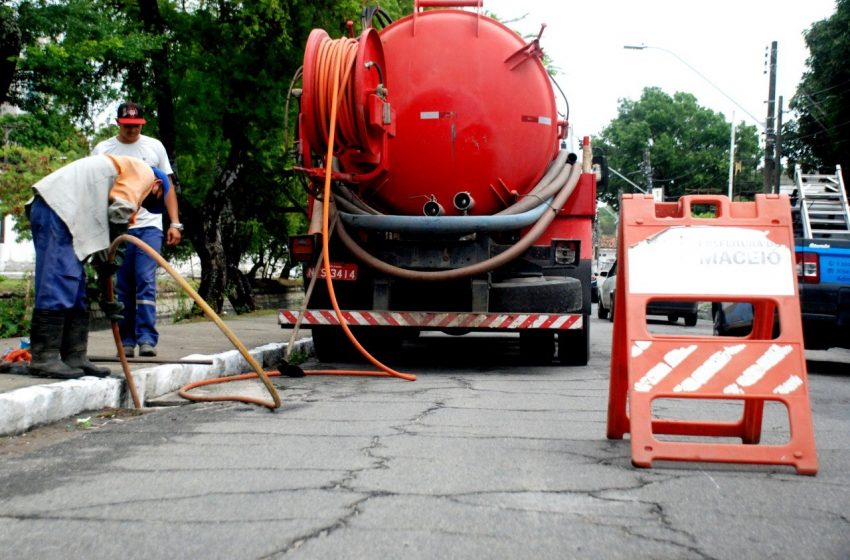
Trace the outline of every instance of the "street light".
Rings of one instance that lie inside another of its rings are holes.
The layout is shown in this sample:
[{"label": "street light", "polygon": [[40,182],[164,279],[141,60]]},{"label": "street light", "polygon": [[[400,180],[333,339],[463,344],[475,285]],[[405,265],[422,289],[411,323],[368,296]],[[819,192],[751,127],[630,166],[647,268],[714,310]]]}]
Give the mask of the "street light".
[{"label": "street light", "polygon": [[703,74],[698,70],[674,52],[662,47],[652,46],[642,44],[640,45],[624,45],[624,49],[631,50],[640,50],[653,49],[665,52],[677,59],[699,76],[743,111],[755,121],[762,130],[766,130],[765,123],[757,118],[739,103]]}]

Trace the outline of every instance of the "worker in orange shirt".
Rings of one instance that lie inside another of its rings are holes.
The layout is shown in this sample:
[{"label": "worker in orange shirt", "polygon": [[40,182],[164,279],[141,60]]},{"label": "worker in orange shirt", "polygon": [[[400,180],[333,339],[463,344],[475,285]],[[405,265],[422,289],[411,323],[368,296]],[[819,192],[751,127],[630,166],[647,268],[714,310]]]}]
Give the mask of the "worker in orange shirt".
[{"label": "worker in orange shirt", "polygon": [[[52,173],[33,185],[34,196],[27,204],[36,254],[35,273],[35,298],[30,337],[32,357],[29,368],[32,375],[66,379],[74,379],[87,375],[102,377],[109,375],[110,370],[97,367],[88,360],[87,353],[90,314],[86,299],[86,278],[84,263],[91,258],[102,285],[118,266],[107,262],[106,253],[112,240],[126,231],[140,207],[160,214],[164,209],[163,198],[170,184],[166,174],[137,158],[124,156],[96,155],[75,161]],[[101,302],[104,312],[113,320],[120,320],[122,307],[114,300]]]}]

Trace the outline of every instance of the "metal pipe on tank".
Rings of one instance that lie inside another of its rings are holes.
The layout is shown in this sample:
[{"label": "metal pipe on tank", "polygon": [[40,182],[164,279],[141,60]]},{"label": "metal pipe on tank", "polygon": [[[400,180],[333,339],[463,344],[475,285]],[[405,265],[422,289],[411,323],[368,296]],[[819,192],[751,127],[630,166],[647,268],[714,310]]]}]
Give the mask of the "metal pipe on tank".
[{"label": "metal pipe on tank", "polygon": [[[434,215],[418,216],[396,215],[370,215],[339,212],[340,218],[346,225],[360,229],[401,233],[440,233],[463,234],[521,229],[535,222],[548,209],[548,204],[540,204],[539,206],[521,214],[485,216],[450,216]],[[551,198],[547,203],[551,204]]]},{"label": "metal pipe on tank", "polygon": [[433,197],[423,205],[423,215],[430,217],[443,216],[445,213],[444,207],[435,200],[437,199]]},{"label": "metal pipe on tank", "polygon": [[466,191],[459,191],[453,198],[453,204],[456,209],[461,212],[466,213],[474,207],[474,200],[470,192]]},{"label": "metal pipe on tank", "polygon": [[572,173],[574,166],[566,164],[557,170],[557,164],[567,159],[565,153],[563,158],[557,157],[554,169],[550,169],[538,185],[550,176],[550,171],[558,174],[542,189],[536,187],[525,197],[510,207],[492,216],[449,216],[435,215],[417,216],[395,215],[365,215],[340,212],[340,217],[345,224],[354,227],[375,231],[388,231],[402,233],[441,233],[462,234],[520,229],[535,222],[553,202],[553,197],[563,189]]},{"label": "metal pipe on tank", "polygon": [[489,259],[464,267],[439,271],[422,271],[410,270],[395,266],[380,260],[363,249],[347,232],[342,222],[338,222],[337,229],[341,241],[354,255],[369,266],[382,272],[396,277],[424,281],[442,281],[469,277],[487,272],[505,264],[518,257],[541,236],[574,191],[581,174],[576,166],[569,166],[572,170],[566,182],[555,198],[551,207],[543,207],[550,210],[543,214],[530,230],[515,244],[505,251]]}]

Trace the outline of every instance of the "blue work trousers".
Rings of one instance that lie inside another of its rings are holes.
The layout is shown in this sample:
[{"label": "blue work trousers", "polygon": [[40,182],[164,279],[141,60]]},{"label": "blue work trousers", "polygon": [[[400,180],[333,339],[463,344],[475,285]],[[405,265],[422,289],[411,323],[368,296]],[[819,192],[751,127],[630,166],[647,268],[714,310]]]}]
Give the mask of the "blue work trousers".
[{"label": "blue work trousers", "polygon": [[[156,328],[156,301],[157,293],[156,278],[157,262],[140,248],[128,241],[122,264],[117,274],[116,291],[117,296],[124,305],[124,320],[119,323],[122,345],[132,347],[136,345],[146,344],[157,346],[159,333]],[[159,254],[163,239],[163,231],[155,227],[130,228],[129,234],[143,241]]]},{"label": "blue work trousers", "polygon": [[84,267],[74,252],[72,236],[67,226],[60,218],[44,201],[41,197],[36,196],[30,208],[30,220],[36,256],[35,269],[35,309],[55,310],[87,309],[86,298],[86,276]]}]

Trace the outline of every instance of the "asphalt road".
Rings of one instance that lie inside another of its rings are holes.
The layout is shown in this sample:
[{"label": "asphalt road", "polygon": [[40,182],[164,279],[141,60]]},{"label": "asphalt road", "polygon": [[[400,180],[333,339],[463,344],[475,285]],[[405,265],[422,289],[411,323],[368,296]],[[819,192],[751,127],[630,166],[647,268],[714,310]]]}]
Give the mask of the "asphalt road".
[{"label": "asphalt road", "polygon": [[[275,412],[240,403],[211,403],[153,409],[140,416],[93,417],[94,428],[80,431],[72,421],[50,441],[0,445],[0,556],[11,558],[347,558],[599,558],[706,559],[789,558],[847,559],[850,549],[850,353],[841,350],[813,353],[809,360],[810,387],[820,467],[817,477],[801,476],[784,467],[663,462],[647,470],[632,467],[628,440],[605,439],[611,323],[593,318],[591,364],[584,368],[522,366],[514,339],[472,337],[435,337],[408,347],[394,369],[419,375],[417,380],[316,376],[280,380],[283,406]],[[782,422],[768,415],[764,429],[773,436]],[[686,331],[684,326],[658,325],[659,330]]]}]

